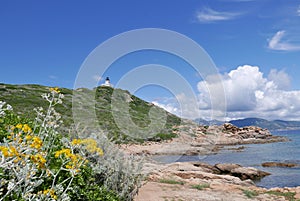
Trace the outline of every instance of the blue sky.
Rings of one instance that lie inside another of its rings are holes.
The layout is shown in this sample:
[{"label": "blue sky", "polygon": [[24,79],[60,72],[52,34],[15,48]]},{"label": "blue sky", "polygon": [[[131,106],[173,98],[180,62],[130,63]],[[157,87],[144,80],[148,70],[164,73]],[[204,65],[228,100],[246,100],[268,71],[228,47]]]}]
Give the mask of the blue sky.
[{"label": "blue sky", "polygon": [[[224,86],[227,99],[227,119],[255,116],[271,119],[291,119],[300,120],[300,78],[300,1],[296,0],[191,0],[187,1],[169,0],[161,1],[157,0],[145,1],[136,0],[124,1],[107,0],[99,1],[28,1],[0,0],[0,65],[1,69],[0,82],[16,84],[34,83],[43,85],[73,88],[76,76],[83,62],[93,49],[106,40],[118,34],[135,29],[148,28],[157,28],[168,29],[186,35],[203,47],[213,60],[224,79]],[[200,110],[203,117],[209,117],[209,110],[208,95],[201,78],[184,62],[167,54],[151,51],[146,51],[138,53],[131,54],[115,62],[105,75],[95,75],[95,79],[109,76],[114,85],[128,71],[140,65],[151,63],[156,63],[168,66],[186,78],[199,98]],[[173,99],[167,90],[149,86],[135,92],[136,95],[153,102],[175,113],[179,110],[177,102],[180,94],[173,94]],[[185,116],[189,118],[195,118],[198,114],[192,112]],[[190,97],[183,97],[187,102]]]}]

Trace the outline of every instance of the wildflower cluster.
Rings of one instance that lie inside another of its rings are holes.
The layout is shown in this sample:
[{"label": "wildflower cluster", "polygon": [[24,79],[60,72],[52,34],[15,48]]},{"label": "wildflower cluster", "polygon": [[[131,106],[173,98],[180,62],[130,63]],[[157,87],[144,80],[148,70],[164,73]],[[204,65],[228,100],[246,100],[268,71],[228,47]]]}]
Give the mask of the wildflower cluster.
[{"label": "wildflower cluster", "polygon": [[[49,107],[45,115],[42,108],[37,109],[37,117],[32,125],[19,123],[15,125],[7,125],[7,130],[6,137],[3,138],[3,143],[0,143],[0,201],[5,200],[19,199],[26,200],[72,200],[69,195],[72,190],[73,181],[80,173],[82,169],[88,166],[88,158],[95,155],[96,152],[99,158],[103,153],[101,148],[97,147],[97,143],[92,139],[75,139],[71,142],[66,138],[62,138],[55,129],[59,125],[60,116],[53,108],[56,104],[60,104],[63,97],[57,88],[50,88],[50,93],[42,95],[49,103]],[[0,110],[1,114],[5,114],[4,110]],[[1,108],[5,105],[2,103]]]},{"label": "wildflower cluster", "polygon": [[49,196],[55,200],[57,200],[57,197],[54,190],[52,189],[45,189],[47,190],[39,191],[38,194],[46,196]]},{"label": "wildflower cluster", "polygon": [[56,151],[55,154],[55,158],[59,158],[66,161],[63,163],[65,164],[65,168],[71,170],[71,172],[74,176],[75,175],[80,172],[80,168],[86,161],[80,154],[76,154],[72,153],[71,149],[61,149],[63,150]]},{"label": "wildflower cluster", "polygon": [[98,154],[100,156],[104,155],[103,154],[103,150],[102,149],[98,147],[96,140],[91,138],[88,138],[84,139],[73,139],[71,143],[73,146],[84,145],[87,151],[91,153]]},{"label": "wildflower cluster", "polygon": [[[61,104],[64,96],[57,87],[50,88],[50,92],[41,96],[48,101],[49,106],[46,110],[40,107],[34,110],[37,114],[35,120],[22,119],[12,113],[12,107],[0,101],[0,201],[19,200],[52,200],[102,200],[107,201],[128,200],[132,200],[135,193],[136,193],[142,178],[141,169],[141,163],[130,156],[128,157],[121,153],[115,144],[109,141],[105,136],[97,135],[82,139],[69,134],[61,135],[58,130],[62,123],[60,114],[56,112],[54,108],[57,104]],[[78,136],[88,136],[83,133]]]}]

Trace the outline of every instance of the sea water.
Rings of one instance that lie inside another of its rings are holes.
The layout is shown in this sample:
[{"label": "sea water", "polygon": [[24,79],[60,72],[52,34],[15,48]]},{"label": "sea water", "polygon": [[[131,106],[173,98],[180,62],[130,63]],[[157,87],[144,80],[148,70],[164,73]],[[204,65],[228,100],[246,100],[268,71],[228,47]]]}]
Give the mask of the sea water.
[{"label": "sea water", "polygon": [[[271,175],[264,177],[260,181],[256,181],[256,185],[267,188],[278,187],[291,187],[300,186],[300,135],[300,130],[289,130],[285,131],[273,131],[272,134],[274,135],[285,136],[291,140],[287,142],[282,142],[262,144],[239,145],[237,146],[227,146],[217,154],[205,156],[169,156],[161,157],[157,160],[161,160],[165,162],[172,162],[175,160],[179,162],[188,161],[200,161],[208,163],[213,165],[217,163],[236,163],[246,167],[254,167],[261,170],[271,173]],[[265,162],[279,162],[294,163],[299,164],[299,166],[291,168],[279,167],[262,167],[261,164]],[[241,146],[244,146],[244,149],[240,151],[231,150]]]}]

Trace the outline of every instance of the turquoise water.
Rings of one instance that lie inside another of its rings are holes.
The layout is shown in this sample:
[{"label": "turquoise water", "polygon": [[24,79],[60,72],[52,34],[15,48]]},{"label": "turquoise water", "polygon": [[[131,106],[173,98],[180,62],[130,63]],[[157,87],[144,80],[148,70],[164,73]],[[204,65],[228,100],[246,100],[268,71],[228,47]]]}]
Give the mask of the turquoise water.
[{"label": "turquoise water", "polygon": [[202,161],[213,165],[217,163],[235,163],[239,164],[243,166],[248,166],[257,168],[261,170],[266,171],[272,174],[256,182],[257,186],[269,188],[276,187],[289,187],[300,186],[300,167],[290,168],[271,167],[265,168],[260,165],[264,162],[269,162],[273,161],[278,162],[289,162],[296,163],[300,165],[300,130],[291,130],[287,131],[273,131],[272,134],[275,135],[286,136],[292,141],[286,142],[264,144],[242,145],[246,148],[241,152],[233,151],[227,149],[242,146],[233,146],[227,147],[219,153],[214,155],[210,155],[205,157],[193,156],[171,156],[165,157],[165,161],[168,162],[166,158],[171,161],[177,157],[177,161]]}]

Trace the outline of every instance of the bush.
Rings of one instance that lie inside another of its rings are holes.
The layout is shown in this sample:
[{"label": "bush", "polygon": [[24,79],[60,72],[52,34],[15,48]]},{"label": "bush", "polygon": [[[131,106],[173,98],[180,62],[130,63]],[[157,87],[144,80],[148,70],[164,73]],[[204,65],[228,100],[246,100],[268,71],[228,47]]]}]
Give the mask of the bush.
[{"label": "bush", "polygon": [[258,195],[259,194],[255,191],[249,190],[243,190],[244,195],[248,198],[252,198]]},{"label": "bush", "polygon": [[58,131],[62,122],[60,114],[55,111],[54,107],[62,102],[63,97],[58,88],[50,88],[50,93],[41,96],[48,101],[49,105],[48,110],[44,111],[41,107],[34,110],[37,114],[34,121],[25,118],[21,118],[13,113],[11,107],[3,102],[0,103],[0,201],[5,200],[103,200],[109,201],[122,200],[131,200],[136,192],[142,179],[141,168],[141,160],[133,157],[124,155],[110,142],[105,138],[97,136],[82,139],[70,134],[60,134]]},{"label": "bush", "polygon": [[179,181],[172,179],[163,179],[159,180],[160,183],[173,184],[177,184],[184,185],[185,182],[181,181]]},{"label": "bush", "polygon": [[211,187],[210,186],[210,184],[204,183],[206,184],[201,184],[193,185],[192,188],[199,190],[203,190],[203,189]]},{"label": "bush", "polygon": [[268,191],[265,193],[278,196],[282,196],[286,198],[285,199],[290,201],[294,201],[295,199],[294,197],[296,193],[294,192],[284,192],[272,191]]}]

